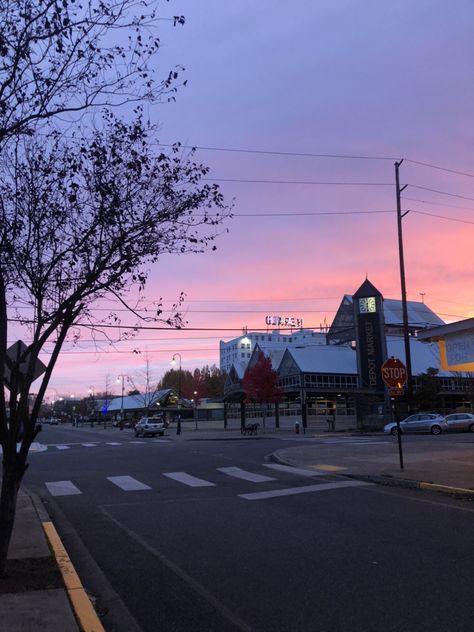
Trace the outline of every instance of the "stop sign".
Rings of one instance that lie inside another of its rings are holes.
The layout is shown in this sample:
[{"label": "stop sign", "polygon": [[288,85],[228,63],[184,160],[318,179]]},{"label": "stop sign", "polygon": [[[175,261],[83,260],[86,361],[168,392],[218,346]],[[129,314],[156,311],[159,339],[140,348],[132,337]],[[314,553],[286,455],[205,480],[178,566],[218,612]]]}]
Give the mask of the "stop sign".
[{"label": "stop sign", "polygon": [[382,378],[386,385],[392,388],[400,388],[404,386],[407,380],[407,371],[405,365],[397,358],[392,357],[386,360],[383,364],[381,370],[382,374]]}]

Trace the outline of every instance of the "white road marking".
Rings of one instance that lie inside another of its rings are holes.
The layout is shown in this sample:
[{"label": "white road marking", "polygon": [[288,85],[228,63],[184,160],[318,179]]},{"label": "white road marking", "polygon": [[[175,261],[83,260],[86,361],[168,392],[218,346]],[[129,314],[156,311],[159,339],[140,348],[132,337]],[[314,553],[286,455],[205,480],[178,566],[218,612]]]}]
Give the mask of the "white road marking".
[{"label": "white road marking", "polygon": [[168,473],[163,473],[163,475],[176,481],[192,487],[198,487],[215,486],[215,483],[210,482],[190,475],[184,472],[170,472]]},{"label": "white road marking", "polygon": [[217,470],[223,473],[236,478],[258,483],[266,482],[271,481],[276,479],[271,477],[249,472],[238,467],[225,467],[221,468],[217,468]]},{"label": "white road marking", "polygon": [[150,490],[152,488],[147,485],[137,480],[130,476],[116,476],[112,477],[107,477],[108,480],[123,490],[127,491]]},{"label": "white road marking", "polygon": [[392,442],[382,441],[372,441],[370,442],[366,441],[362,442],[356,441],[334,441],[332,442],[326,441],[323,442],[324,445],[334,445],[338,444],[344,446],[353,446],[366,447],[374,445],[378,445],[387,444]]},{"label": "white road marking", "polygon": [[140,441],[133,440],[129,441],[129,443],[136,444],[143,444],[144,442],[145,441]]},{"label": "white road marking", "polygon": [[118,442],[106,442],[106,445],[110,445],[114,446],[118,445],[122,445],[122,443]]},{"label": "white road marking", "polygon": [[294,467],[286,465],[273,463],[267,463],[263,466],[276,470],[292,474],[303,477],[309,477],[322,476],[326,473],[313,470],[306,469]]},{"label": "white road marking", "polygon": [[372,483],[361,481],[340,481],[342,482],[327,483],[294,488],[289,488],[264,492],[258,492],[246,494],[239,494],[239,497],[249,500],[261,500],[269,498],[293,495],[307,493],[318,492],[348,487],[357,487],[361,486],[372,485]]},{"label": "white road marking", "polygon": [[66,445],[55,445],[56,449],[61,450],[66,450],[70,449],[70,446]]},{"label": "white road marking", "polygon": [[84,447],[97,447],[97,444],[95,443],[82,443],[81,445]]},{"label": "white road marking", "polygon": [[52,496],[60,496],[77,495],[82,493],[71,481],[65,480],[67,481],[60,481],[46,482],[45,484],[48,490]]}]

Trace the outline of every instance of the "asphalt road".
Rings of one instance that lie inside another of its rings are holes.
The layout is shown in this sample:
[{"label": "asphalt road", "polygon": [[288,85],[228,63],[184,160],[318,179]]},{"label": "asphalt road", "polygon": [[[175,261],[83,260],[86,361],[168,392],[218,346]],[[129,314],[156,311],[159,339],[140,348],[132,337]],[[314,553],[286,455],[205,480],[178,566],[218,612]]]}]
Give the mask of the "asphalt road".
[{"label": "asphalt road", "polygon": [[[266,437],[229,439],[224,432],[218,439],[207,440],[204,433],[194,440],[178,440],[174,437],[135,439],[131,431],[62,427],[46,427],[39,438],[49,449],[31,456],[25,483],[43,498],[66,538],[74,531],[144,632],[306,631],[311,632],[471,631],[474,618],[472,528],[474,516],[473,504],[417,491],[368,485],[323,472],[309,478],[302,473],[270,468],[265,456],[290,444],[288,440]],[[387,447],[382,436],[351,446],[320,441],[326,457],[336,450],[363,450],[366,458]],[[74,563],[87,574],[88,564],[72,555]],[[442,440],[463,441],[461,434]],[[121,629],[115,620],[109,629]]]}]

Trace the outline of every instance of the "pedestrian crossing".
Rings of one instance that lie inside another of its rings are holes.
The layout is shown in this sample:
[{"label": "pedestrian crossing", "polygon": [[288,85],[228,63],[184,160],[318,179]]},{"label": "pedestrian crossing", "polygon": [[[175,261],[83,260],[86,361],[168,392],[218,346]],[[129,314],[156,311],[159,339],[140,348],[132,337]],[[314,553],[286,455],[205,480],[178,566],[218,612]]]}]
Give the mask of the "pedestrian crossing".
[{"label": "pedestrian crossing", "polygon": [[149,444],[166,444],[172,443],[172,439],[148,439],[146,440],[136,440],[114,441],[78,442],[74,442],[58,444],[43,444],[44,450],[62,451],[69,450],[73,448],[91,448],[98,447],[103,445],[108,446],[119,446],[131,444]]},{"label": "pedestrian crossing", "polygon": [[[301,485],[294,487],[280,487],[275,490],[274,484],[287,484],[288,476],[294,480],[316,478],[320,476],[328,477],[328,472],[312,469],[298,468],[276,463],[263,463],[260,468],[273,471],[273,476],[252,470],[248,470],[235,466],[227,466],[211,470],[208,477],[202,478],[184,471],[166,472],[161,472],[158,484],[154,487],[127,474],[104,477],[108,482],[123,492],[135,492],[152,491],[163,487],[161,480],[168,480],[175,484],[193,488],[215,488],[224,484],[225,478],[230,477],[252,484],[261,485],[268,483],[273,483],[272,489],[264,491],[236,494],[240,498],[246,500],[264,500],[264,499],[352,487],[359,487],[371,484],[363,481],[349,480],[337,480],[309,485]],[[81,495],[88,492],[82,490],[75,482],[67,480],[45,482],[45,486],[51,495],[57,497]]]}]

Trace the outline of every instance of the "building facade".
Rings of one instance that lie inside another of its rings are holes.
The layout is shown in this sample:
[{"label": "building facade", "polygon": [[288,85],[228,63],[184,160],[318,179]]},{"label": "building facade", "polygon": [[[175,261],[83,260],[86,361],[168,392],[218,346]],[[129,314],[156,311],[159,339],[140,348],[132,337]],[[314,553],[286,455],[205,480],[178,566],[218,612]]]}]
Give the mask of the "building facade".
[{"label": "building facade", "polygon": [[[306,332],[306,338],[298,340],[294,334],[275,338],[272,347],[268,348],[269,334],[258,334],[261,338],[242,342],[247,346],[241,348],[245,356],[230,364],[223,400],[235,406],[245,400],[242,381],[246,366],[241,360],[251,364],[256,361],[260,349],[267,355],[271,354],[273,367],[278,373],[283,399],[275,416],[280,418],[303,417],[303,423],[336,417],[339,427],[344,419],[351,428],[368,423],[379,426],[390,413],[390,400],[381,379],[381,365],[387,357],[396,357],[405,363],[405,343],[403,335],[402,302],[384,298],[367,279],[353,296],[345,295],[327,335],[317,331],[314,339]],[[423,341],[422,332],[444,323],[425,303],[410,301],[408,305],[408,325],[412,373],[412,388],[415,395],[421,389],[421,378],[431,367],[437,370],[436,380],[439,386],[438,409],[446,411],[461,407],[469,407],[470,395],[473,391],[472,378],[442,368],[437,344]],[[409,410],[402,396],[402,414]],[[231,344],[242,344],[239,338]]]}]

